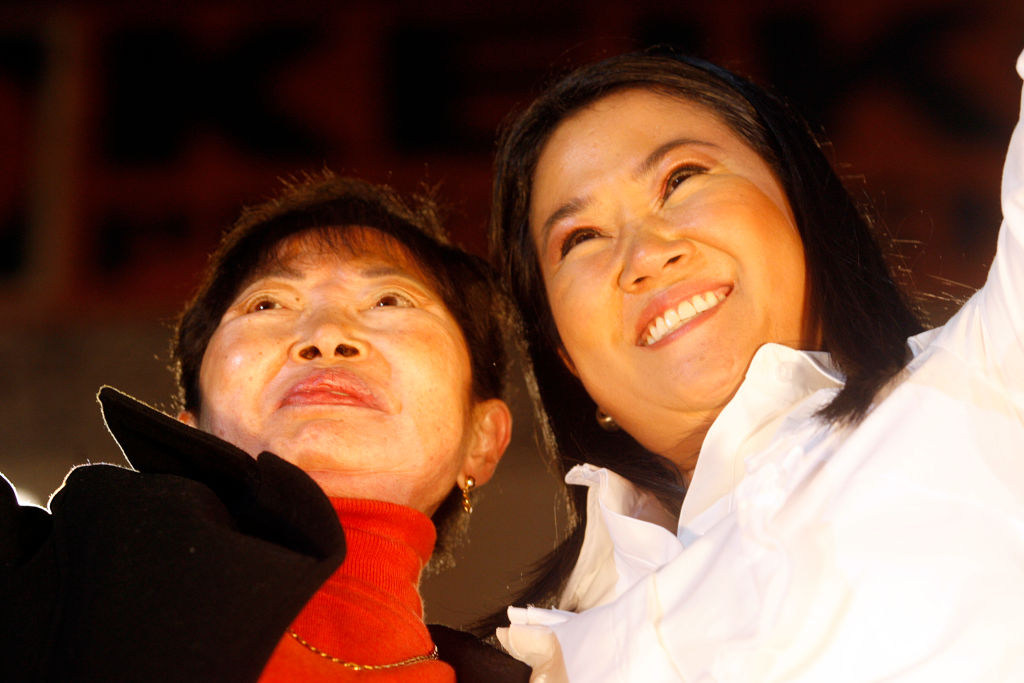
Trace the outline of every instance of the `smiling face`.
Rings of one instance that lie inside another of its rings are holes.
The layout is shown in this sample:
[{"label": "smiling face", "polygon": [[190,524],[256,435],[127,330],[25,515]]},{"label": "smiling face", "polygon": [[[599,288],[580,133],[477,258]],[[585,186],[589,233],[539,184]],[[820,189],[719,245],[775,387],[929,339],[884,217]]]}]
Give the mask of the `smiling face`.
[{"label": "smiling face", "polygon": [[766,163],[710,111],[698,105],[645,90],[627,90],[602,98],[564,121],[545,144],[534,173],[530,225],[550,306],[569,364],[594,400],[643,446],[674,461],[684,473],[691,471],[707,428],[737,389],[757,348],[770,341],[807,349],[816,343],[806,323],[807,292],[803,246],[785,194]]},{"label": "smiling face", "polygon": [[284,243],[276,265],[245,284],[223,315],[206,348],[199,373],[200,415],[183,414],[182,419],[255,455],[268,450],[306,471],[329,495],[384,500],[409,505],[430,515],[455,484],[473,475],[479,484],[488,479],[507,442],[507,410],[501,400],[473,401],[469,353],[460,328],[424,274],[395,241],[374,230],[355,228],[359,233],[353,253],[318,252],[309,240],[295,236]]}]

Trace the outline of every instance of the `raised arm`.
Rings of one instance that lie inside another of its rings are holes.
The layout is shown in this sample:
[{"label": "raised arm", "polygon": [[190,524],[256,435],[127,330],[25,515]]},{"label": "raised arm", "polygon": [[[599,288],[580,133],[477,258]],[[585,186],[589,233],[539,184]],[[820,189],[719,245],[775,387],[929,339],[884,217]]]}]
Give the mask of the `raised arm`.
[{"label": "raised arm", "polygon": [[[957,326],[978,324],[980,329],[968,353],[983,364],[985,374],[1018,391],[1013,392],[1018,408],[1024,408],[1024,395],[1019,390],[1024,387],[1024,126],[1019,119],[1010,141],[1004,168],[1001,189],[1003,219],[998,239],[996,254],[984,286],[966,306],[948,332],[955,335]],[[1017,71],[1024,79],[1024,52],[1017,59]],[[1024,110],[1024,95],[1022,95],[1022,110]]]}]

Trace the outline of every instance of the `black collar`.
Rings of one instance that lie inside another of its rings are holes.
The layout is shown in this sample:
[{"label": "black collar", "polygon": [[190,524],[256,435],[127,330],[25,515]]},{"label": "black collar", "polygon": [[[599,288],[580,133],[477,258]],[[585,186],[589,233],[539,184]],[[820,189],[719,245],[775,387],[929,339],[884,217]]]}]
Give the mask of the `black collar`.
[{"label": "black collar", "polygon": [[266,451],[254,459],[237,447],[213,435],[191,427],[109,386],[105,386],[97,393],[106,425],[132,467],[143,473],[176,475],[201,482],[211,489],[233,512],[242,529],[259,530],[258,535],[297,551],[322,557],[337,553],[344,543],[343,532],[328,498],[314,481],[300,469]]}]

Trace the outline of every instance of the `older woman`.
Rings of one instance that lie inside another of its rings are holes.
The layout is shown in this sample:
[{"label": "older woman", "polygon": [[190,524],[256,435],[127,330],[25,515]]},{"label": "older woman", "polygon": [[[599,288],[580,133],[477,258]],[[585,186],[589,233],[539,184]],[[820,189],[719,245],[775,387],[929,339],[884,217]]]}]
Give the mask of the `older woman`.
[{"label": "older woman", "polygon": [[99,393],[107,425],[136,471],[99,465],[76,468],[45,510],[17,507],[11,492],[3,499],[3,668],[15,680],[329,681],[370,676],[374,680],[455,681],[520,679],[526,667],[461,633],[424,626],[417,581],[434,548],[446,552],[471,511],[471,490],[489,480],[509,441],[510,415],[501,398],[505,369],[497,290],[480,260],[448,245],[429,205],[411,209],[389,190],[327,174],[286,188],[280,197],[244,212],[213,258],[206,279],[181,318],[174,349],[184,405],[177,421],[107,387]]},{"label": "older woman", "polygon": [[617,57],[578,69],[545,92],[505,132],[496,163],[493,248],[524,313],[530,358],[580,522],[523,602],[534,602],[553,592],[560,610],[513,609],[502,641],[544,680],[1015,680],[1024,676],[1024,234],[1024,133],[1018,124],[1007,160],[1003,190],[1004,226],[987,284],[945,326],[925,332],[893,282],[872,233],[804,126],[779,101],[736,75],[698,60],[650,52]]}]

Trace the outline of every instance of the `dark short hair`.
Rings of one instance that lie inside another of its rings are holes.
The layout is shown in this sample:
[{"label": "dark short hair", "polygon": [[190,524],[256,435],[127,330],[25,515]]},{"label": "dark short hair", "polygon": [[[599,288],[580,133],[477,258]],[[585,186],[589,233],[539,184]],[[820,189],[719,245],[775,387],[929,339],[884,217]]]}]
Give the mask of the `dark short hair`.
[{"label": "dark short hair", "polygon": [[[282,245],[293,236],[310,237],[325,249],[359,250],[358,233],[352,228],[370,228],[394,239],[426,276],[457,323],[468,347],[471,370],[471,392],[475,400],[503,397],[508,373],[504,328],[509,309],[489,265],[484,260],[452,245],[439,219],[436,203],[424,196],[409,203],[390,188],[347,177],[339,177],[327,170],[285,183],[280,193],[267,201],[245,208],[212,254],[200,286],[179,317],[171,352],[178,383],[180,408],[199,414],[203,408],[198,378],[205,351],[225,312],[243,288],[276,263]],[[432,517],[439,533],[435,556],[445,556],[456,538],[462,493],[455,487]]]},{"label": "dark short hair", "polygon": [[[592,417],[596,406],[577,379],[565,367],[557,353],[562,344],[550,309],[529,224],[532,183],[538,159],[551,134],[566,118],[607,95],[631,89],[646,90],[702,106],[728,126],[769,165],[790,201],[804,248],[810,296],[808,321],[820,329],[824,347],[847,377],[846,385],[822,413],[824,419],[854,422],[864,415],[878,391],[906,362],[906,338],[923,328],[894,281],[867,215],[850,196],[806,124],[785,102],[745,79],[713,64],[657,48],[586,64],[556,82],[503,129],[495,162],[490,235],[491,254],[522,313],[528,357],[533,366],[541,402],[555,440],[562,473],[580,461],[608,467],[657,495],[669,508],[677,510],[685,491],[672,463],[644,449],[624,432],[603,432]],[[549,572],[547,589],[557,590],[566,569],[562,566]],[[570,495],[577,516],[585,516],[584,490]],[[583,536],[581,523],[566,542],[577,547]],[[565,550],[562,565],[573,553]]]}]

